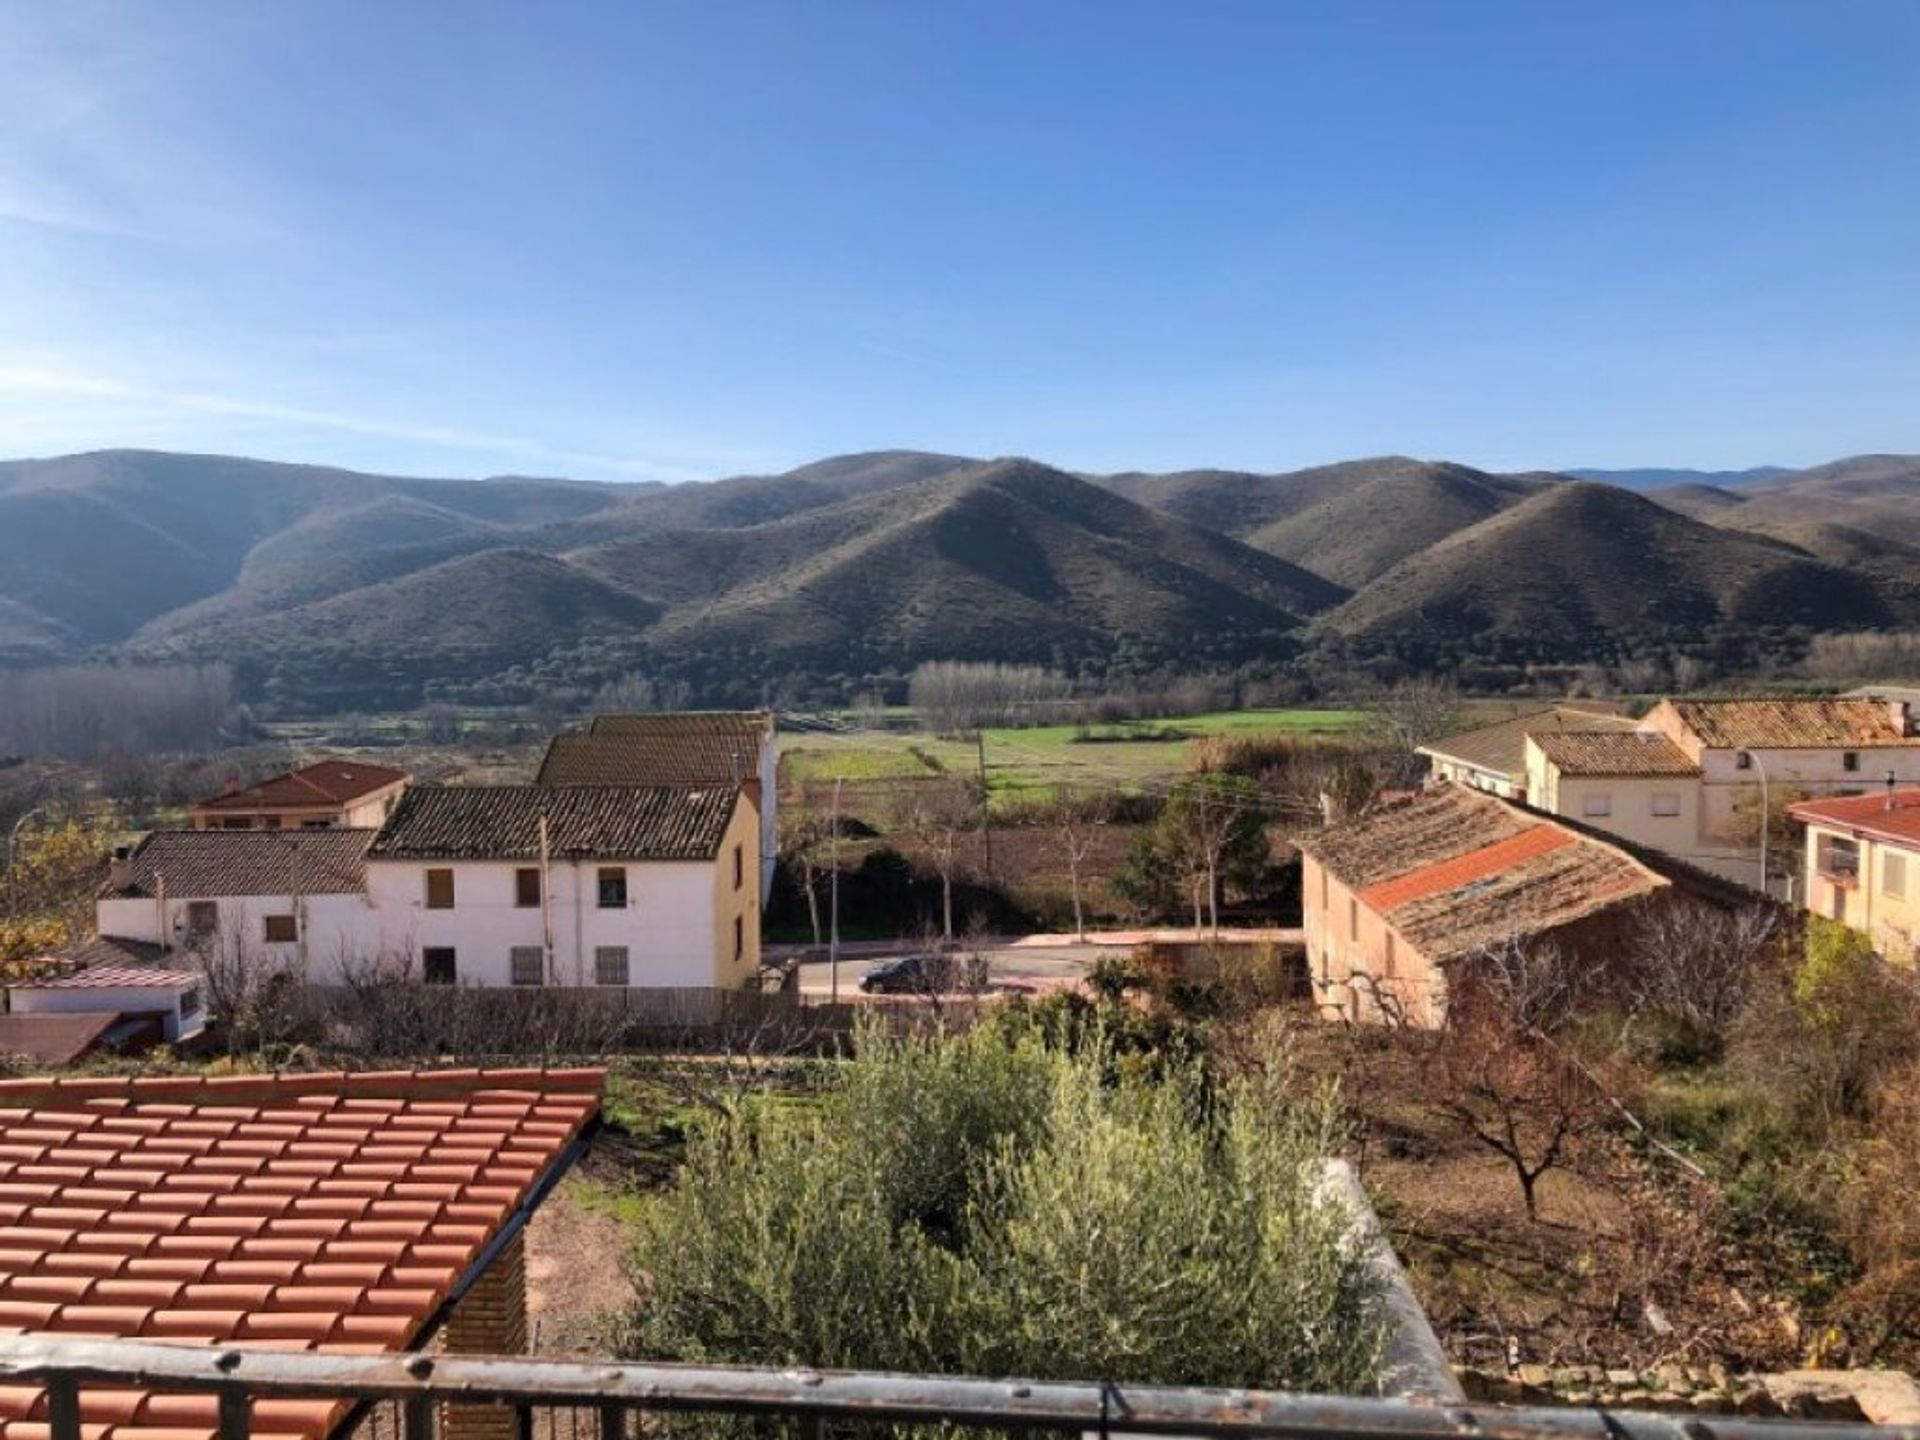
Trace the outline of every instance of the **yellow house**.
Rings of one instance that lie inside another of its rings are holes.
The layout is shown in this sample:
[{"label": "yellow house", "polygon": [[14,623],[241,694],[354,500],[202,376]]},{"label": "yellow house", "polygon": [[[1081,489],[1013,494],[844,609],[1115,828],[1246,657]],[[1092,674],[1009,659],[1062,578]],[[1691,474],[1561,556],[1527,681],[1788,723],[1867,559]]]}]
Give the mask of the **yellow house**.
[{"label": "yellow house", "polygon": [[1808,910],[1862,931],[1885,958],[1912,966],[1920,956],[1920,788],[1890,789],[1881,792],[1810,801],[1792,807],[1792,815],[1806,826],[1806,895]]}]

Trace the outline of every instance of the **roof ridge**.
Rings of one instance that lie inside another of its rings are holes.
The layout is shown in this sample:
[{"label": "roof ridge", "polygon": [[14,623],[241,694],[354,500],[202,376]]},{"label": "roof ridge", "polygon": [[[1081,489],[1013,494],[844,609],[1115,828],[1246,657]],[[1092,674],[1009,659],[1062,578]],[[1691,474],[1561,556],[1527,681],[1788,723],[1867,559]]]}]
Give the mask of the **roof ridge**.
[{"label": "roof ridge", "polygon": [[517,1067],[386,1070],[280,1071],[219,1075],[194,1072],[182,1075],[46,1076],[0,1079],[0,1109],[29,1107],[47,1100],[133,1104],[148,1100],[190,1104],[248,1104],[333,1094],[346,1098],[441,1099],[451,1095],[534,1091],[557,1094],[600,1093],[608,1076],[605,1067]]}]

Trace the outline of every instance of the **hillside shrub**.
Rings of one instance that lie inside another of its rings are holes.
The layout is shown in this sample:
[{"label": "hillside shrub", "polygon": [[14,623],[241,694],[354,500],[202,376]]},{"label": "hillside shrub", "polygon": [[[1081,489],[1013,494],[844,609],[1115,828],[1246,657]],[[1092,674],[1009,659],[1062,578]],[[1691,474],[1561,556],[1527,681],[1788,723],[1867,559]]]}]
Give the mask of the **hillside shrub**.
[{"label": "hillside shrub", "polygon": [[1372,1390],[1383,1325],[1366,1267],[1345,1242],[1346,1214],[1317,1191],[1318,1164],[1334,1141],[1331,1102],[1290,1100],[1261,1080],[1210,1089],[1198,1063],[1168,1064],[1151,1074],[1112,1065],[1100,1045],[1050,1046],[1036,1026],[987,1024],[964,1036],[887,1037],[865,1030],[839,1084],[809,1107],[739,1104],[693,1142],[677,1187],[647,1209],[632,1256],[642,1296],[627,1345],[649,1358],[1367,1392]]}]

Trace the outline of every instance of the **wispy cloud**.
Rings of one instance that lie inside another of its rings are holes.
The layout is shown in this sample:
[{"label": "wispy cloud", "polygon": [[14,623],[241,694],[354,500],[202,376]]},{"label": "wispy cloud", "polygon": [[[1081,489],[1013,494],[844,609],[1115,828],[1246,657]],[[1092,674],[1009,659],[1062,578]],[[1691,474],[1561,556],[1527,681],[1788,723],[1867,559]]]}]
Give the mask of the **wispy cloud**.
[{"label": "wispy cloud", "polygon": [[715,470],[652,458],[577,449],[550,444],[529,436],[388,419],[379,416],[284,404],[237,395],[157,387],[104,376],[40,367],[0,366],[0,392],[124,402],[181,412],[259,420],[489,455],[547,466],[583,469],[635,478],[674,481],[711,477]]}]

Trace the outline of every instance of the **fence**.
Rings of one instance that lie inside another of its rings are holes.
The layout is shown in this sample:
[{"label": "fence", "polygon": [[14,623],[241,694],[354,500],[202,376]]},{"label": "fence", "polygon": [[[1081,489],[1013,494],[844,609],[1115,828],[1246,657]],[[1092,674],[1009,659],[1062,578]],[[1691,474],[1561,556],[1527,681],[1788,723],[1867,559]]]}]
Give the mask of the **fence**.
[{"label": "fence", "polygon": [[[253,1401],[265,1398],[345,1401],[362,1420],[376,1407],[390,1407],[403,1440],[433,1440],[440,1405],[507,1407],[520,1418],[520,1434],[543,1433],[576,1440],[625,1440],[667,1416],[733,1416],[751,1420],[754,1433],[791,1433],[805,1440],[886,1426],[1219,1437],[1297,1437],[1303,1440],[1716,1440],[1920,1440],[1920,1428],[1556,1408],[1513,1408],[1252,1391],[709,1366],[257,1351],[36,1335],[0,1336],[0,1379],[44,1387],[47,1440],[82,1440],[81,1387],[128,1387],[217,1397],[218,1440],[249,1440]],[[574,1422],[582,1414],[592,1417],[587,1431]]]}]

